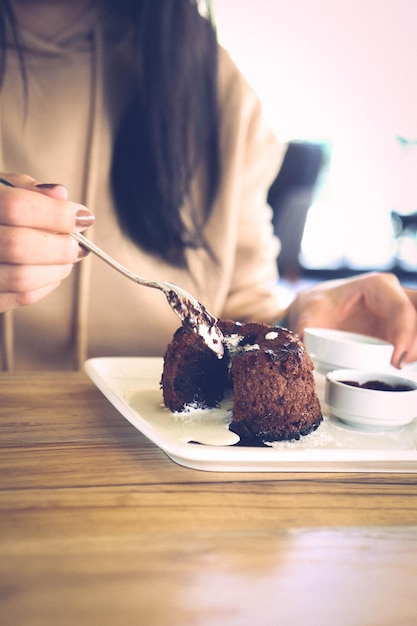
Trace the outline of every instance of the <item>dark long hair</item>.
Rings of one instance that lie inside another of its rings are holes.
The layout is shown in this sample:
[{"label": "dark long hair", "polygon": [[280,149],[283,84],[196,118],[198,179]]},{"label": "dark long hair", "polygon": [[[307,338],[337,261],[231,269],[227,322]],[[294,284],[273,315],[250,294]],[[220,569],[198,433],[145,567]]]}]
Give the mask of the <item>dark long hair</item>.
[{"label": "dark long hair", "polygon": [[[198,0],[107,0],[107,5],[127,16],[135,28],[140,80],[137,91],[124,116],[117,134],[113,154],[111,180],[119,222],[125,233],[143,249],[178,267],[186,267],[186,250],[190,248],[207,247],[204,237],[204,226],[211,212],[220,177],[219,133],[217,89],[217,40],[214,26],[210,18],[210,4],[206,3],[208,16],[201,15],[198,9]],[[6,29],[10,27],[20,55],[22,71],[24,66],[18,32],[8,0],[0,0],[0,80],[4,77],[6,48],[5,43]],[[192,192],[192,182],[197,172],[202,172],[203,190],[196,199]]]}]

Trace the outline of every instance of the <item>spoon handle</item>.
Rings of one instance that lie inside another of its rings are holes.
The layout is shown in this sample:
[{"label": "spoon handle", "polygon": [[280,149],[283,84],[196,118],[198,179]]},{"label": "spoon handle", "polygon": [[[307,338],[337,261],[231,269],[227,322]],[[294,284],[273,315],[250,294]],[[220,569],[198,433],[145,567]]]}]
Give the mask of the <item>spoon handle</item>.
[{"label": "spoon handle", "polygon": [[79,244],[97,256],[120,273],[131,280],[141,285],[163,290],[161,285],[157,282],[148,280],[132,272],[121,264],[108,254],[96,245],[90,240],[80,233],[73,232],[71,235]]}]

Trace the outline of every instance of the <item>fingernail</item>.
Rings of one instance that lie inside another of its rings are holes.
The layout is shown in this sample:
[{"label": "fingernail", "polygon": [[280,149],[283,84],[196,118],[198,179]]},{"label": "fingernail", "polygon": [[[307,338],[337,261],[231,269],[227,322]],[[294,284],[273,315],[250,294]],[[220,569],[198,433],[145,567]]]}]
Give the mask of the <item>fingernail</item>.
[{"label": "fingernail", "polygon": [[52,189],[56,187],[61,186],[60,184],[46,183],[42,183],[40,184],[36,184],[35,186],[40,189],[46,189],[44,190]]},{"label": "fingernail", "polygon": [[81,260],[87,256],[90,252],[89,250],[80,245],[79,246],[77,260]]},{"label": "fingernail", "polygon": [[401,369],[405,364],[407,358],[408,352],[406,351],[404,351],[401,356],[398,363],[398,367]]},{"label": "fingernail", "polygon": [[81,228],[86,228],[94,223],[96,217],[86,208],[82,208],[77,211],[76,217],[76,227]]}]

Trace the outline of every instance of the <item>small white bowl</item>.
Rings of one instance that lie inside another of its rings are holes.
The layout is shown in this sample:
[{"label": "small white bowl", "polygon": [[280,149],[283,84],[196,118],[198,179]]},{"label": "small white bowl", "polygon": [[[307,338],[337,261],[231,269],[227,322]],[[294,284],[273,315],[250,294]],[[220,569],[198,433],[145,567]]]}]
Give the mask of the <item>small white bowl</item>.
[{"label": "small white bowl", "polygon": [[[329,408],[330,415],[338,418],[345,423],[358,428],[370,430],[392,430],[410,423],[417,415],[417,381],[395,374],[377,371],[372,372],[359,370],[341,369],[328,373],[326,377],[325,394],[325,401]],[[372,389],[354,385],[363,385],[375,381],[389,386],[390,390]],[[406,387],[408,390],[398,390],[397,386]]]},{"label": "small white bowl", "polygon": [[317,370],[324,374],[339,368],[348,368],[366,370],[381,370],[389,367],[394,348],[392,344],[374,337],[345,331],[317,328],[305,328],[303,342],[312,359]]}]

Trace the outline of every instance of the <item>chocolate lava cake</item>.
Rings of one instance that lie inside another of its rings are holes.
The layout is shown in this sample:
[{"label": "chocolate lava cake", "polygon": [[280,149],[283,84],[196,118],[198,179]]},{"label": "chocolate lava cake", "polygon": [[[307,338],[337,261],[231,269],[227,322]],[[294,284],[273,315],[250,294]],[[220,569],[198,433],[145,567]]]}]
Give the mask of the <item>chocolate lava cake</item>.
[{"label": "chocolate lava cake", "polygon": [[224,335],[225,354],[221,360],[204,344],[203,340],[189,329],[181,327],[177,330],[165,353],[161,384],[164,403],[172,412],[183,412],[192,408],[212,408],[219,405],[229,388],[233,394],[233,414],[229,429],[240,436],[241,442],[249,444],[296,439],[315,430],[322,420],[321,408],[316,394],[313,373],[314,366],[302,342],[288,330],[280,327],[271,327],[261,323],[240,324],[232,321],[219,320],[218,324]]}]

